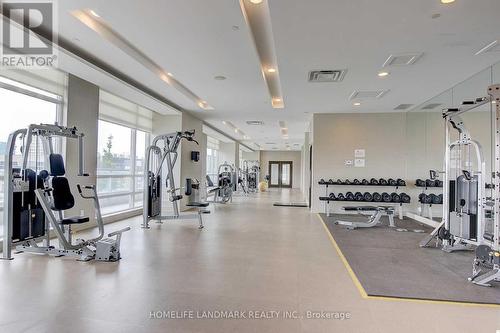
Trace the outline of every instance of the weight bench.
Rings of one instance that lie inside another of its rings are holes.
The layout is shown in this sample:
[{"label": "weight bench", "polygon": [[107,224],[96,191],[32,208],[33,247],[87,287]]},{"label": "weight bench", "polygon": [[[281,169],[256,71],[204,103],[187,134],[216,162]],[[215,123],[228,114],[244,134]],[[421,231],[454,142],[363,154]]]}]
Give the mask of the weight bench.
[{"label": "weight bench", "polygon": [[[368,228],[376,226],[380,221],[380,220],[383,215],[387,215],[389,219],[389,226],[394,228],[396,226],[394,222],[394,207],[388,206],[346,206],[342,208],[346,211],[356,211],[360,215],[365,216],[369,216],[368,222],[354,222],[338,220],[334,224],[342,225],[347,227],[347,229],[353,230],[357,228]],[[373,212],[370,216],[362,213],[364,212]]]}]

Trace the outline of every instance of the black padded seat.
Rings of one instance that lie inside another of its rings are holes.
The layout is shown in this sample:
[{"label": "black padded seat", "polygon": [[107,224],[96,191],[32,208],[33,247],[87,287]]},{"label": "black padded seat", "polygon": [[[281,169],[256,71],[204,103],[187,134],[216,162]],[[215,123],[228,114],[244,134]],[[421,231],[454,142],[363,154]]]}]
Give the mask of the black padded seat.
[{"label": "black padded seat", "polygon": [[390,206],[346,206],[342,208],[346,211],[374,211],[381,210],[390,211],[394,211],[394,208]]},{"label": "black padded seat", "polygon": [[209,205],[209,203],[207,202],[193,202],[189,203],[185,206],[192,207],[208,207]]},{"label": "black padded seat", "polygon": [[490,233],[485,233],[483,237],[485,237],[483,238],[490,241],[494,241],[493,240],[494,235]]},{"label": "black padded seat", "polygon": [[79,224],[89,222],[89,217],[76,216],[74,217],[65,218],[59,223],[65,225],[75,224]]}]

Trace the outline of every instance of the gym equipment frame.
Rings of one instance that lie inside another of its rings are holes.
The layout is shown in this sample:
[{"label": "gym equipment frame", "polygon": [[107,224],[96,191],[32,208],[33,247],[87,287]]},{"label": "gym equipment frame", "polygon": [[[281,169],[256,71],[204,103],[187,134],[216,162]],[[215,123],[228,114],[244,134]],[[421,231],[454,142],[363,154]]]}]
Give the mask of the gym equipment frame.
[{"label": "gym equipment frame", "polygon": [[395,228],[396,226],[394,220],[394,207],[388,206],[347,206],[342,208],[347,211],[356,211],[359,215],[366,216],[363,212],[368,211],[373,212],[369,217],[368,222],[356,222],[337,220],[334,224],[342,225],[347,227],[347,229],[353,230],[357,228],[368,228],[373,227],[379,224],[380,220],[383,215],[387,215],[389,219],[389,227]]},{"label": "gym equipment frame", "polygon": [[[199,223],[199,230],[204,227],[202,218],[202,214],[207,214],[210,212],[205,209],[209,204],[206,202],[197,202],[191,201],[185,206],[197,208],[197,214],[180,214],[179,209],[178,202],[183,198],[183,194],[177,194],[181,188],[176,188],[173,171],[178,155],[177,151],[182,140],[198,143],[194,138],[195,130],[190,131],[178,132],[159,135],[154,138],[151,145],[146,149],[145,160],[144,188],[143,197],[144,206],[143,211],[143,219],[142,228],[150,229],[149,222],[153,220],[160,224],[165,220],[197,219]],[[162,215],[162,171],[166,161],[167,171],[166,186],[173,209],[173,215]],[[193,188],[191,185],[186,190],[185,195],[191,195]],[[192,184],[191,180],[187,181],[188,184]]]},{"label": "gym equipment frame", "polygon": [[[443,200],[443,221],[420,243],[420,247],[426,247],[435,237],[442,242],[442,249],[447,252],[462,250],[475,250],[475,258],[473,264],[473,273],[469,281],[482,286],[491,286],[491,281],[500,281],[500,166],[500,84],[488,86],[488,97],[482,97],[475,100],[463,102],[460,108],[447,109],[442,112],[445,120],[445,145]],[[485,104],[494,105],[492,124],[494,170],[492,170],[492,176],[491,197],[486,197],[486,168],[480,143],[472,138],[460,115]],[[459,139],[451,143],[450,135],[451,129],[458,131]],[[473,148],[476,164],[476,170],[472,170],[472,160],[470,156],[471,147]],[[452,163],[452,150],[458,151]],[[488,268],[488,272],[482,273],[480,266]],[[487,232],[487,223],[491,224],[491,232]],[[466,149],[469,154],[462,154],[462,149]],[[456,174],[452,174],[452,166],[456,170]]]},{"label": "gym equipment frame", "polygon": [[[12,254],[14,246],[16,251],[57,256],[66,256],[75,257],[79,260],[86,261],[94,259],[104,261],[116,261],[120,259],[120,245],[122,233],[129,230],[129,227],[108,234],[108,238],[104,238],[104,229],[98,197],[94,186],[83,186],[90,194],[84,194],[81,185],[77,184],[78,190],[82,198],[93,200],[96,214],[96,222],[99,232],[98,237],[88,240],[78,239],[75,245],[72,241],[71,225],[88,222],[90,218],[81,216],[71,217],[65,217],[63,212],[74,206],[74,198],[71,193],[68,181],[65,176],[65,169],[62,156],[54,153],[53,142],[54,137],[78,140],[78,176],[89,176],[84,171],[84,134],[79,132],[75,127],[72,128],[48,124],[31,125],[26,129],[19,129],[10,134],[7,144],[5,156],[4,221],[3,259],[13,259]],[[22,159],[20,168],[13,168],[13,159],[17,140],[22,140]],[[29,169],[28,165],[34,139],[35,170]],[[50,171],[42,170],[38,173],[39,157],[42,153],[45,165],[50,167]],[[51,233],[58,237],[60,249],[51,245]],[[37,244],[42,241],[42,246]],[[53,212],[57,212],[58,218]]]}]

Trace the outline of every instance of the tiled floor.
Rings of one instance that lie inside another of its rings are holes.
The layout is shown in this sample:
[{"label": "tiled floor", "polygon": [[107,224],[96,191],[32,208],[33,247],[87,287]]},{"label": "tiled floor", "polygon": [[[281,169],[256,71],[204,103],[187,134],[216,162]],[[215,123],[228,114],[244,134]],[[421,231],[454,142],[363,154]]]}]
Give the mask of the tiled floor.
[{"label": "tiled floor", "polygon": [[[362,299],[331,243],[318,217],[303,208],[272,207],[272,202],[280,200],[301,200],[297,192],[275,191],[246,197],[237,197],[232,204],[211,207],[212,214],[204,216],[206,228],[199,232],[196,221],[177,221],[159,226],[153,224],[152,230],[141,230],[139,218],[108,226],[108,231],[128,223],[134,229],[123,236],[122,251],[123,259],[119,263],[79,262],[70,259],[50,258],[24,254],[17,255],[15,260],[0,262],[0,332],[277,332],[495,332],[500,329],[500,308],[475,307],[460,305]],[[281,311],[277,319],[189,319],[185,317],[201,317],[203,311],[219,314],[224,311],[240,311],[249,318],[251,311]],[[291,315],[306,316],[308,311],[348,312],[351,319],[283,319],[283,311],[290,311]],[[174,313],[184,319],[150,319],[152,311],[192,311],[192,313]]]}]

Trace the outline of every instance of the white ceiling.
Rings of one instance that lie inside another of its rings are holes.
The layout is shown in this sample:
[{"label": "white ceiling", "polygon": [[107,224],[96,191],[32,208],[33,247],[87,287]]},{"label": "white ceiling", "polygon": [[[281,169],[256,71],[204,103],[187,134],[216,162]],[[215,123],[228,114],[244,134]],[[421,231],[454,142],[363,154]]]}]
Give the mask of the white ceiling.
[{"label": "white ceiling", "polygon": [[[285,109],[272,109],[254,45],[237,1],[221,0],[144,0],[140,1],[124,0],[67,0],[59,2],[59,34],[65,39],[126,74],[185,109],[234,137],[233,131],[222,124],[223,120],[232,122],[254,141],[267,149],[266,142],[276,142],[281,149],[287,143],[302,143],[307,123],[313,113],[346,112],[388,112],[398,105],[404,103],[417,105],[423,102],[490,65],[500,60],[500,51],[474,56],[477,51],[492,41],[500,38],[500,0],[457,1],[450,5],[442,5],[439,0],[387,0],[381,1],[359,0],[269,0],[274,38],[285,105]],[[215,110],[203,110],[122,51],[109,43],[72,16],[69,12],[83,9],[92,9],[115,30],[196,94],[207,101]],[[410,67],[389,68],[391,75],[382,79],[376,75],[390,53],[423,52],[423,57]],[[309,69],[348,69],[343,83],[308,83],[307,76]],[[348,97],[355,90],[383,90],[390,90],[383,98],[373,101],[362,101],[362,106],[354,107]],[[289,131],[289,139],[285,140],[280,136],[279,120],[286,120]],[[265,126],[248,126],[245,120],[263,120]],[[227,76],[225,81],[213,80],[216,75]],[[434,14],[441,14],[437,19],[430,18]]]}]

